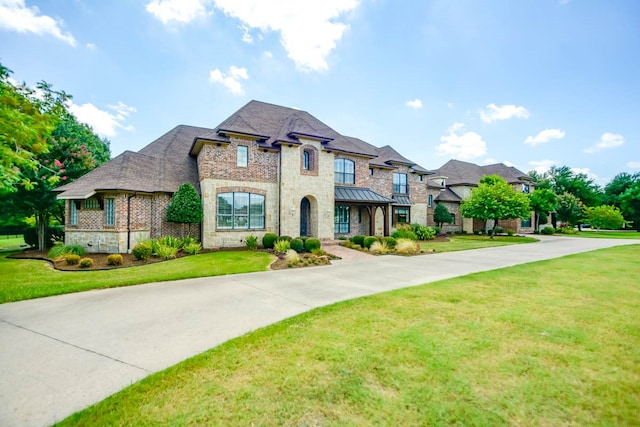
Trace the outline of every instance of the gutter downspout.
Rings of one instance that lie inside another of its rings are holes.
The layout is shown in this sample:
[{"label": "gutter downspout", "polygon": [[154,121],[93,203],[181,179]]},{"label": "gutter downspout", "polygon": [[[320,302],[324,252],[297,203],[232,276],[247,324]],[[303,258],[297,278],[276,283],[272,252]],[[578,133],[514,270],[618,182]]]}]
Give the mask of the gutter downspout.
[{"label": "gutter downspout", "polygon": [[131,247],[131,198],[136,197],[136,193],[132,194],[132,195],[128,196],[127,203],[127,253],[130,253]]}]

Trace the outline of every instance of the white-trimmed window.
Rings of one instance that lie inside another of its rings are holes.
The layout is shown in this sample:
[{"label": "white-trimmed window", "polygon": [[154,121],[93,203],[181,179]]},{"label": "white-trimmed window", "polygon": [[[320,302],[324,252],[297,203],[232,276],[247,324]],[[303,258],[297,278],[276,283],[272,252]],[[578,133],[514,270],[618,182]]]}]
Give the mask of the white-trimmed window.
[{"label": "white-trimmed window", "polygon": [[115,224],[115,200],[113,199],[105,199],[104,201],[105,213],[105,225],[108,226],[114,226]]},{"label": "white-trimmed window", "polygon": [[248,165],[248,146],[239,145],[237,148],[237,166],[240,167],[247,167]]},{"label": "white-trimmed window", "polygon": [[228,193],[219,193],[217,207],[217,229],[265,229],[265,195],[243,192],[230,192]]}]

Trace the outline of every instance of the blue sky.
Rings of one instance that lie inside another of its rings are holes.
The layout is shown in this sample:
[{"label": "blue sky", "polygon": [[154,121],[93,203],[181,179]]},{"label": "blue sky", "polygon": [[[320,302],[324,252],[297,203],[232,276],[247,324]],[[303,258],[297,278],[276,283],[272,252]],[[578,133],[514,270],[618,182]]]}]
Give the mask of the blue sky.
[{"label": "blue sky", "polygon": [[33,85],[42,79],[73,95],[72,111],[110,141],[113,157],[125,150],[137,151],[178,124],[214,127],[251,99],[304,109],[342,134],[359,137],[377,146],[389,145],[425,168],[436,169],[451,158],[482,164],[504,162],[525,171],[563,164],[590,175],[603,186],[618,172],[640,172],[640,2],[633,0],[455,0],[146,0],[132,1],[46,0],[0,0],[0,62],[14,71],[14,79]]}]

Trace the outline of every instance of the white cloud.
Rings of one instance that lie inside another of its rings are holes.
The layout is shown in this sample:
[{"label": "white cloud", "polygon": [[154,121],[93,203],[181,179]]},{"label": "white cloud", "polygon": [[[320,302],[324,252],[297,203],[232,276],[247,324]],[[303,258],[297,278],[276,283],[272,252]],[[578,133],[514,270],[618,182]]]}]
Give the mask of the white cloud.
[{"label": "white cloud", "polygon": [[115,105],[110,105],[106,108],[113,111],[102,110],[90,103],[80,104],[69,103],[69,110],[80,122],[85,123],[92,127],[97,134],[103,137],[111,137],[115,135],[118,129],[129,131],[134,129],[132,125],[124,125],[130,113],[136,112],[136,108],[127,105],[120,101]]},{"label": "white cloud", "polygon": [[421,109],[423,106],[422,101],[419,99],[414,99],[416,100],[411,100],[406,103],[407,106],[414,109]]},{"label": "white cloud", "polygon": [[590,171],[590,168],[571,168],[571,171],[575,173],[576,174],[583,174],[587,176],[589,178],[597,182],[599,182],[602,180],[596,174]]},{"label": "white cloud", "polygon": [[586,153],[594,153],[600,151],[601,149],[612,148],[624,145],[624,137],[619,134],[608,133],[604,133],[601,137],[599,141],[593,145],[583,150]]},{"label": "white cloud", "polygon": [[264,32],[271,31],[279,32],[281,42],[287,53],[288,57],[294,61],[296,67],[304,71],[320,71],[329,69],[326,60],[330,52],[335,48],[337,43],[349,28],[347,24],[336,20],[343,14],[357,8],[359,0],[328,0],[310,1],[288,0],[273,1],[257,0],[215,0],[215,5],[227,15],[238,19],[244,23],[247,27],[259,29]]},{"label": "white cloud", "polygon": [[464,132],[464,123],[455,123],[448,129],[449,135],[441,136],[440,141],[443,143],[435,147],[437,155],[447,155],[457,159],[463,160],[476,158],[484,155],[487,151],[486,144],[480,135],[474,132]]},{"label": "white cloud", "polygon": [[86,46],[89,50],[93,50],[92,51],[96,49],[98,47],[93,43],[87,43]]},{"label": "white cloud", "polygon": [[265,57],[270,58],[270,59],[274,57],[273,56],[272,52],[268,51],[265,51],[264,53]]},{"label": "white cloud", "polygon": [[534,146],[541,143],[546,143],[554,139],[561,139],[565,137],[565,132],[559,129],[545,129],[537,134],[535,137],[529,136],[526,138],[525,143]]},{"label": "white cloud", "polygon": [[165,25],[173,21],[182,24],[188,23],[199,17],[205,17],[208,13],[204,5],[210,2],[204,0],[151,0],[146,6],[146,10],[158,19]]},{"label": "white cloud", "polygon": [[455,105],[451,102],[447,103],[447,105],[448,109],[452,109],[451,110],[455,108]]},{"label": "white cloud", "polygon": [[223,84],[226,87],[234,94],[244,94],[244,90],[242,86],[241,80],[247,80],[249,76],[247,70],[241,67],[231,66],[229,69],[228,74],[222,73],[219,69],[215,69],[210,72],[210,81]]},{"label": "white cloud", "polygon": [[63,33],[60,27],[64,24],[62,20],[57,20],[45,15],[41,15],[38,7],[27,7],[24,0],[0,0],[0,28],[19,32],[20,33],[33,33],[39,35],[50,35],[63,41],[74,47],[76,44],[76,40],[70,32]]},{"label": "white cloud", "polygon": [[520,118],[525,119],[529,118],[530,114],[525,107],[513,105],[506,105],[498,106],[493,103],[487,105],[486,110],[480,112],[481,119],[486,123],[491,123],[500,120],[505,120],[513,118]]},{"label": "white cloud", "polygon": [[253,42],[253,38],[251,34],[250,35],[250,30],[246,25],[242,25],[238,27],[243,32],[242,41],[248,44],[252,44]]},{"label": "white cloud", "polygon": [[509,167],[514,167],[515,165],[515,164],[507,160],[503,161],[502,163]]},{"label": "white cloud", "polygon": [[558,162],[553,160],[542,160],[540,161],[531,161],[530,160],[529,165],[533,166],[533,170],[534,170],[539,173],[542,174],[549,171],[551,167],[558,164]]},{"label": "white cloud", "polygon": [[627,165],[628,167],[634,169],[640,169],[640,161],[631,161],[627,163]]}]

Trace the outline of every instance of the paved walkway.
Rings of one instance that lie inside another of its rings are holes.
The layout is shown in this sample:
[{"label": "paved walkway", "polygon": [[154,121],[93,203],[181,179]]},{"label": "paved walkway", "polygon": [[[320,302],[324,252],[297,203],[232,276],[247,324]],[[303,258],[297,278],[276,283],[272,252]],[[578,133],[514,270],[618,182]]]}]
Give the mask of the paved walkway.
[{"label": "paved walkway", "polygon": [[153,373],[245,333],[317,307],[340,301],[467,274],[607,247],[640,243],[640,240],[587,239],[541,236],[541,243],[411,257],[388,256],[380,257],[361,257],[334,261],[332,266],[185,280],[78,293],[0,305],[0,426],[41,426],[53,423]]}]

